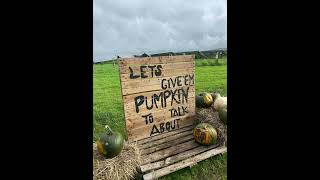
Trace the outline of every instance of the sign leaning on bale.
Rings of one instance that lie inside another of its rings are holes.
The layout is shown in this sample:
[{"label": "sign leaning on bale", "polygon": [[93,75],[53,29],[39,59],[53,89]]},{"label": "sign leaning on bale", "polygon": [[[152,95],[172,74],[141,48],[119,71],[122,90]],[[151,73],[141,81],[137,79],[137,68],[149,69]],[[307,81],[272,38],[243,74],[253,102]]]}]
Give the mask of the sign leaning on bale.
[{"label": "sign leaning on bale", "polygon": [[156,57],[132,58],[120,59],[119,64],[121,86],[125,117],[126,127],[129,140],[138,140],[176,130],[183,127],[191,125],[194,121],[195,111],[195,64],[193,54],[186,56],[164,56]]}]

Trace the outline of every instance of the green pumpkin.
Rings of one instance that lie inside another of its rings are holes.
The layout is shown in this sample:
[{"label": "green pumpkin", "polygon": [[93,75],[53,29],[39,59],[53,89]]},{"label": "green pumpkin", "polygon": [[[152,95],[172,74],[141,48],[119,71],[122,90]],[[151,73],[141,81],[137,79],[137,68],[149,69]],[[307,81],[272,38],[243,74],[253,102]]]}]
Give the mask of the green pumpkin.
[{"label": "green pumpkin", "polygon": [[194,128],[193,132],[196,143],[197,142],[203,145],[210,145],[215,144],[219,141],[217,141],[218,135],[216,129],[211,125],[207,123],[200,123]]},{"label": "green pumpkin", "polygon": [[227,124],[227,108],[224,108],[218,111],[220,120],[224,123]]},{"label": "green pumpkin", "polygon": [[114,132],[108,127],[110,126],[105,126],[106,130],[106,132],[100,135],[99,139],[97,142],[97,146],[98,152],[102,155],[107,158],[111,158],[116,156],[120,153],[123,148],[124,143],[124,139],[122,135],[118,132]]},{"label": "green pumpkin", "polygon": [[208,108],[212,106],[213,102],[213,98],[211,94],[207,93],[202,93],[196,96],[196,107],[199,108]]}]

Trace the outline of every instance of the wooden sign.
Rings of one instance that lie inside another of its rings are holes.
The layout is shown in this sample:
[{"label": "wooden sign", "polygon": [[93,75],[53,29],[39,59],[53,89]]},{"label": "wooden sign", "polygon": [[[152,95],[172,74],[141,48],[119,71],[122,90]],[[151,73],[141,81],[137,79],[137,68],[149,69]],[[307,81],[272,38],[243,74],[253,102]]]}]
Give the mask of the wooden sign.
[{"label": "wooden sign", "polygon": [[129,140],[138,140],[168,132],[177,130],[181,128],[192,124],[195,113],[195,64],[193,55],[184,56],[170,56],[120,59],[119,63],[119,67],[122,93],[126,125]]}]

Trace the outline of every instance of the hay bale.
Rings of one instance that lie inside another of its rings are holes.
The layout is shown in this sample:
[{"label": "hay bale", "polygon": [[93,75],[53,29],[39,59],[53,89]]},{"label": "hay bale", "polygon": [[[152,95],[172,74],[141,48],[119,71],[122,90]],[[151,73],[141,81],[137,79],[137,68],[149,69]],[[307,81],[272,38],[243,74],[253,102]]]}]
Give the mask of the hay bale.
[{"label": "hay bale", "polygon": [[93,157],[94,161],[93,178],[95,180],[125,180],[134,179],[137,174],[138,174],[140,163],[141,163],[139,150],[137,144],[134,143],[130,144],[125,143],[123,149],[119,155],[115,157],[110,159],[106,159],[103,157],[98,153],[96,144],[94,142],[93,147]]},{"label": "hay bale", "polygon": [[200,123],[207,123],[213,125],[214,128],[216,128],[218,135],[218,142],[219,146],[223,145],[227,146],[227,125],[226,125],[221,121],[220,121],[218,112],[216,111],[212,108],[197,108],[196,111],[196,118],[195,120],[197,124]]}]

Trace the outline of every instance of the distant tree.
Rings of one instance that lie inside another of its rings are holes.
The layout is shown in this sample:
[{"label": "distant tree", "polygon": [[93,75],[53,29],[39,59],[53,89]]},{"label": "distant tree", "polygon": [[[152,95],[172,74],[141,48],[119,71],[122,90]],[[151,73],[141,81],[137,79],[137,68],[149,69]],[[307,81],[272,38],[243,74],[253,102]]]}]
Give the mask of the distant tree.
[{"label": "distant tree", "polygon": [[144,53],[140,56],[143,57],[150,57],[148,54]]}]

